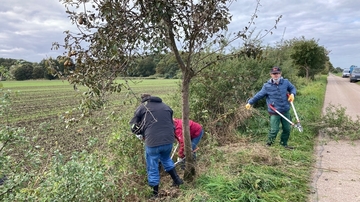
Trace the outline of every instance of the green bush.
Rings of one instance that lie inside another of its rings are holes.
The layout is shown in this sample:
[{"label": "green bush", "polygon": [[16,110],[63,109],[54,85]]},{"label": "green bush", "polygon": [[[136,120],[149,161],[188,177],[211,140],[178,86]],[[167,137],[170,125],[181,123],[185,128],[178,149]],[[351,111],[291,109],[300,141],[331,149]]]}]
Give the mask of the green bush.
[{"label": "green bush", "polygon": [[[0,188],[0,201],[26,201],[28,197],[21,192],[33,186],[33,179],[38,175],[37,171],[42,165],[41,159],[39,154],[36,150],[37,146],[33,147],[32,144],[34,140],[27,137],[25,128],[12,126],[6,121],[0,125],[0,178],[4,181]],[[0,88],[0,115],[4,120],[8,120],[8,118],[11,114],[12,95],[13,95],[11,91],[5,91]]]},{"label": "green bush", "polygon": [[45,74],[46,73],[44,68],[40,66],[35,66],[37,67],[34,67],[32,74],[32,79],[39,79],[44,78]]},{"label": "green bush", "polygon": [[244,123],[245,119],[249,118],[251,114],[245,110],[244,105],[248,99],[256,93],[269,78],[269,70],[274,64],[274,60],[261,60],[249,58],[241,58],[239,59],[227,60],[215,66],[206,69],[197,77],[193,80],[191,87],[191,104],[192,118],[198,121],[204,125],[210,133],[221,136],[222,140],[227,134],[231,136],[236,128]]},{"label": "green bush", "polygon": [[42,201],[57,201],[61,199],[61,201],[116,201],[120,193],[116,189],[116,179],[111,177],[107,167],[104,163],[101,162],[101,157],[95,154],[90,154],[85,151],[78,153],[74,153],[69,161],[66,162],[64,156],[58,152],[55,152],[50,164],[50,169],[43,174],[40,185],[36,189],[29,193],[32,199],[36,200],[40,199]]},{"label": "green bush", "polygon": [[15,69],[14,74],[15,79],[21,81],[19,80],[23,80],[32,79],[33,71],[33,67],[29,64],[24,64],[26,65],[22,65]]}]

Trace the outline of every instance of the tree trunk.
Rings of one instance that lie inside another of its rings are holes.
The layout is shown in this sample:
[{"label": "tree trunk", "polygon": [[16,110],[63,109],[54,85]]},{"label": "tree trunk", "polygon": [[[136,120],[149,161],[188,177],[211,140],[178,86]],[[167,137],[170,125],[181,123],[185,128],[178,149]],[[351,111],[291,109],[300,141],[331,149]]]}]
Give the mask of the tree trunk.
[{"label": "tree trunk", "polygon": [[191,72],[188,71],[190,70],[186,70],[183,72],[182,89],[182,114],[183,132],[185,147],[185,153],[186,161],[184,176],[184,180],[189,182],[193,181],[194,177],[196,173],[195,167],[195,163],[193,158],[191,140],[189,122],[190,109],[189,102],[189,93],[191,77],[192,77]]},{"label": "tree trunk", "polygon": [[306,71],[306,79],[309,80],[309,68],[307,67],[305,67]]}]

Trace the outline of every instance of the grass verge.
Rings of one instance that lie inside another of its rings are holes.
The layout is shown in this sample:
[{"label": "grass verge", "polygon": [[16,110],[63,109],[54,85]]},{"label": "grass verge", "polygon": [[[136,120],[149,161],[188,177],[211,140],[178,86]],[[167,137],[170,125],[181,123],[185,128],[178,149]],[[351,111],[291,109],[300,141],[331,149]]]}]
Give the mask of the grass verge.
[{"label": "grass verge", "polygon": [[268,117],[265,109],[255,109],[256,112],[251,122],[246,126],[250,128],[254,127],[260,130],[247,130],[247,132],[238,134],[239,138],[237,142],[222,147],[218,147],[214,145],[199,145],[205,149],[200,150],[198,165],[199,175],[196,181],[192,184],[183,187],[183,196],[178,198],[177,201],[276,201],[280,202],[295,201],[307,201],[310,193],[311,172],[313,171],[315,138],[317,135],[316,127],[311,126],[309,123],[317,122],[321,117],[322,108],[326,89],[326,76],[321,76],[299,90],[294,103],[304,131],[301,133],[295,129],[292,130],[289,142],[292,146],[296,146],[294,150],[287,150],[278,145],[269,148],[265,147],[266,131],[269,126],[266,124]]},{"label": "grass verge", "polygon": [[[180,190],[174,190],[166,185],[171,182],[167,175],[162,175],[161,193],[164,197],[158,200],[163,201],[288,201],[307,201],[309,195],[312,167],[314,160],[313,152],[317,128],[310,124],[318,121],[321,115],[326,85],[326,76],[322,76],[299,89],[294,103],[304,129],[302,133],[294,129],[291,134],[289,144],[297,148],[293,150],[286,150],[278,145],[268,148],[264,146],[268,128],[268,116],[265,109],[260,108],[254,109],[254,115],[247,125],[245,130],[239,130],[231,144],[219,146],[209,138],[205,137],[204,141],[200,142],[198,154],[197,177],[194,182],[183,185]],[[128,141],[127,116],[123,115],[129,110],[133,111],[135,104],[128,105],[126,110],[118,106],[119,98],[115,96],[111,106],[108,106],[108,111],[98,115],[98,120],[80,125],[76,128],[66,129],[62,124],[54,125],[54,116],[47,120],[38,120],[33,126],[33,130],[29,131],[28,135],[40,137],[38,143],[41,148],[48,146],[49,150],[62,146],[59,150],[71,152],[76,151],[81,151],[84,143],[89,141],[90,136],[107,141],[109,136],[113,136],[114,147],[120,152],[119,156],[128,156],[128,161],[137,163],[141,161],[134,161],[134,157],[142,158],[142,148],[137,140]],[[112,173],[107,176],[111,180],[117,180],[114,190],[126,201],[127,196],[131,196],[134,201],[145,201],[150,190],[146,183],[144,169],[144,163],[134,165],[137,169],[128,173],[125,165],[126,159],[117,159],[117,164],[111,160],[110,153],[107,153],[106,159],[112,162],[107,162],[106,172]],[[134,90],[138,93],[145,91],[158,95],[167,103],[174,102],[171,95],[177,87],[177,82],[167,80],[163,82],[173,82],[168,89],[169,84],[162,85],[160,80],[149,80],[142,82],[143,86],[135,85]],[[107,117],[111,111],[115,111],[117,115],[123,119],[118,118],[113,122]],[[125,128],[117,134],[112,134],[113,125]],[[49,101],[48,97],[52,97],[53,91],[43,91],[48,94],[40,102]],[[77,177],[80,171],[75,171],[73,181],[80,181]],[[49,185],[58,180],[49,176]],[[175,191],[173,196],[166,195],[168,190]],[[53,97],[54,108],[55,112],[57,97]],[[15,103],[14,108],[22,107],[22,103]],[[70,169],[79,165],[69,163]],[[15,116],[23,116],[20,109]],[[22,126],[29,126],[33,123],[22,123]],[[42,84],[39,91],[48,85]],[[27,95],[25,90],[19,96]],[[132,150],[134,154],[123,152]],[[123,171],[124,175],[120,175],[118,171]],[[140,178],[140,180],[134,180],[134,176]],[[175,114],[180,112],[176,107]],[[14,90],[22,90],[14,86]],[[135,146],[141,148],[134,151]],[[4,82],[4,87],[10,87]],[[24,100],[24,106],[27,99],[17,99]],[[43,127],[41,131],[36,128]],[[64,193],[69,190],[64,188]],[[90,181],[95,182],[89,176]],[[90,162],[92,167],[95,163]],[[183,171],[179,170],[180,176]],[[140,184],[133,183],[140,181]],[[179,99],[174,101],[179,103]],[[93,172],[89,172],[91,177]]]}]

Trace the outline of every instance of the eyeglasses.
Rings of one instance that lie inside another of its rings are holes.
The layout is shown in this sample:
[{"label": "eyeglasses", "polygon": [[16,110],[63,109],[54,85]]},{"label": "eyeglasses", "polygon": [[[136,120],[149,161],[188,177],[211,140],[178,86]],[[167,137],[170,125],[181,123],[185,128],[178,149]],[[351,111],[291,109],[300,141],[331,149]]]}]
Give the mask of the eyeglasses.
[{"label": "eyeglasses", "polygon": [[272,73],[270,74],[275,75],[279,74],[281,73]]}]

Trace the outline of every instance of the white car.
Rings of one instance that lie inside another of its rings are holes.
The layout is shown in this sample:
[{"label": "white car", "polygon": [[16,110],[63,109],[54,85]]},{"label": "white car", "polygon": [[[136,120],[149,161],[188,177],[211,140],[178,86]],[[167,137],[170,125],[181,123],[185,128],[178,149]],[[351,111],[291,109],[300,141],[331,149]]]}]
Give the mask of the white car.
[{"label": "white car", "polygon": [[342,73],[342,78],[349,77],[350,75],[350,69],[344,69]]}]

